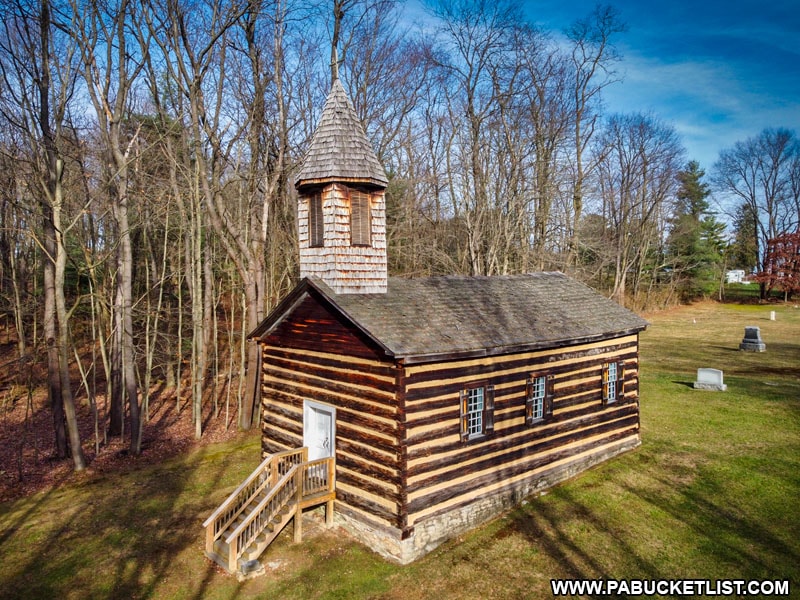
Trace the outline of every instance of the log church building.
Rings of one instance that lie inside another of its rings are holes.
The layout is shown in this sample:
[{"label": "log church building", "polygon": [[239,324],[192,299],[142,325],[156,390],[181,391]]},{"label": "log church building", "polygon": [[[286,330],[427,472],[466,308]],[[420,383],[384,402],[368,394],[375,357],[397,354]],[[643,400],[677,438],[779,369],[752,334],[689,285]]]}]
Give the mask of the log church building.
[{"label": "log church building", "polygon": [[401,564],[413,561],[446,540],[496,516],[528,496],[640,444],[639,416],[638,335],[648,324],[638,316],[560,272],[484,277],[452,276],[411,279],[388,277],[385,196],[387,179],[340,81],[335,80],[298,176],[300,283],[250,335],[261,347],[261,427],[264,458],[307,447],[306,461],[331,459],[331,507],[338,522],[375,551]]}]

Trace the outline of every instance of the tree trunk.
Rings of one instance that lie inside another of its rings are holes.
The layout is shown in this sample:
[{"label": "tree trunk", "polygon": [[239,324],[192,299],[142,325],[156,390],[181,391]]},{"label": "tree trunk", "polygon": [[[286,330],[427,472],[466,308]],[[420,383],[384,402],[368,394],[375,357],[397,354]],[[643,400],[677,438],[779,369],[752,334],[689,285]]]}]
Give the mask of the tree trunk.
[{"label": "tree trunk", "polygon": [[[132,300],[133,259],[128,212],[128,199],[123,179],[114,202],[114,213],[118,228],[119,241],[118,250],[117,310],[121,327],[118,339],[120,346],[118,356],[120,363],[117,367],[122,380],[120,394],[125,396],[129,404],[131,433],[130,451],[134,454],[139,454],[141,450],[140,423],[137,382],[135,376],[135,349],[133,337]],[[125,170],[120,168],[121,175],[125,175]]]},{"label": "tree trunk", "polygon": [[110,353],[110,377],[107,394],[110,398],[108,435],[121,437],[124,433],[124,387],[121,367],[123,360],[121,355],[122,347],[121,337],[124,326],[122,322],[122,314],[119,308],[121,301],[119,297],[120,293],[118,284],[114,291],[114,300],[112,306],[112,328]]},{"label": "tree trunk", "polygon": [[61,379],[57,338],[56,291],[56,263],[57,247],[55,227],[53,223],[53,209],[49,202],[42,202],[44,238],[43,242],[44,252],[44,308],[43,331],[47,348],[48,394],[52,412],[55,437],[55,450],[57,458],[65,458],[68,452],[65,417],[61,386]]},{"label": "tree trunk", "polygon": [[81,443],[76,412],[71,390],[68,359],[69,353],[69,338],[68,319],[64,294],[65,272],[67,258],[61,222],[62,195],[61,178],[63,163],[59,158],[56,163],[54,199],[53,204],[53,223],[56,234],[55,291],[56,314],[58,325],[58,369],[61,387],[62,402],[69,438],[69,442],[75,470],[80,471],[85,469],[86,465]]},{"label": "tree trunk", "polygon": [[25,280],[25,275],[19,272],[16,249],[9,249],[9,260],[10,264],[14,306],[14,319],[17,336],[17,340],[18,354],[20,359],[24,358],[27,353],[27,348],[24,321],[24,316],[20,288],[20,282]]}]

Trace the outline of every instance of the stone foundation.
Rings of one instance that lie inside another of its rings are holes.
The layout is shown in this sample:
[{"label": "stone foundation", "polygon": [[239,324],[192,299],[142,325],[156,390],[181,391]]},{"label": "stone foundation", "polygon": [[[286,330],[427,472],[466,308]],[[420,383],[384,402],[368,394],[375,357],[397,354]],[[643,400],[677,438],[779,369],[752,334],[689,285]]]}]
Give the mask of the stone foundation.
[{"label": "stone foundation", "polygon": [[337,503],[335,514],[336,522],[361,542],[387,559],[400,564],[407,564],[425,555],[446,541],[480,525],[519,505],[524,498],[553,486],[572,477],[589,468],[617,455],[639,446],[641,442],[638,437],[629,438],[604,448],[600,452],[542,473],[486,496],[479,498],[467,505],[440,514],[436,513],[415,523],[411,535],[403,540],[400,530],[379,525]]}]

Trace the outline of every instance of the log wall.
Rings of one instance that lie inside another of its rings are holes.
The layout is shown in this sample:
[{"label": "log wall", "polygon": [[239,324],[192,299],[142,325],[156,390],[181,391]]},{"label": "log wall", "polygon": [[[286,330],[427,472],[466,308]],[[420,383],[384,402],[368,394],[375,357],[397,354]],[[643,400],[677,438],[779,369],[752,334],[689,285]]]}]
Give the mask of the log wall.
[{"label": "log wall", "polygon": [[[582,461],[590,462],[593,456],[622,441],[639,441],[638,380],[638,335],[631,335],[623,338],[544,351],[471,360],[410,366],[405,369],[406,461],[405,484],[407,494],[406,527],[411,528],[420,521],[466,506],[477,497],[493,494],[543,475],[556,467]],[[494,431],[485,437],[465,442],[460,437],[459,391],[478,382],[494,386]],[[554,376],[553,415],[542,422],[527,425],[525,420],[526,378],[532,373]],[[621,361],[624,365],[622,395],[614,404],[604,405],[602,397],[602,373],[604,364]]]},{"label": "log wall", "polygon": [[362,356],[344,356],[320,350],[285,348],[264,344],[262,348],[262,449],[263,455],[303,445],[303,400],[312,400],[336,407],[336,438],[335,442],[337,511],[368,522],[374,527],[395,530],[400,529],[401,499],[400,439],[401,435],[395,391],[398,371],[393,364]]}]

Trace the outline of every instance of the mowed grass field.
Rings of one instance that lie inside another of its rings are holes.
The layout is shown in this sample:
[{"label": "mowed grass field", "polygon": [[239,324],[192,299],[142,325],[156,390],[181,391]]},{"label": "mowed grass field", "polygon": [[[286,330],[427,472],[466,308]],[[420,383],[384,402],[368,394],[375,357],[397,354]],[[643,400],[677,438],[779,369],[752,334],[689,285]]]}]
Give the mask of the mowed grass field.
[{"label": "mowed grass field", "polygon": [[[258,434],[245,434],[235,443],[210,447],[162,465],[113,474],[75,477],[52,490],[0,505],[0,597],[42,599],[128,598],[431,599],[484,598],[511,599],[551,597],[549,581],[554,578],[791,580],[791,596],[800,598],[800,310],[790,305],[724,305],[705,303],[647,316],[652,325],[641,335],[641,446],[527,501],[521,507],[445,545],[405,568],[388,563],[338,530],[319,530],[298,545],[291,543],[291,525],[262,558],[269,568],[265,576],[240,583],[203,558],[201,522],[258,462]],[[728,392],[693,391],[697,367],[722,368]],[[759,325],[768,352],[750,353],[737,350],[746,326]]]}]

